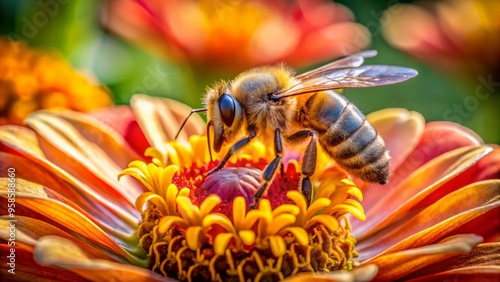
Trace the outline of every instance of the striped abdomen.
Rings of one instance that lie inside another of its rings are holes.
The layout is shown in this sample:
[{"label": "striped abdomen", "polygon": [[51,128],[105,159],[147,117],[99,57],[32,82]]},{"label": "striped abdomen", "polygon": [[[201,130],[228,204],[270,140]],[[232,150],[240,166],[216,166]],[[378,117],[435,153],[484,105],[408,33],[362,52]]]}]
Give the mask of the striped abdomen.
[{"label": "striped abdomen", "polygon": [[305,115],[304,126],[314,129],[318,134],[319,143],[325,150],[340,166],[351,174],[368,182],[374,182],[385,184],[389,175],[389,156],[386,150],[384,142],[370,123],[366,121],[365,117],[356,106],[355,106],[344,97],[332,91],[327,91],[323,92],[318,92],[309,98],[304,109]]}]

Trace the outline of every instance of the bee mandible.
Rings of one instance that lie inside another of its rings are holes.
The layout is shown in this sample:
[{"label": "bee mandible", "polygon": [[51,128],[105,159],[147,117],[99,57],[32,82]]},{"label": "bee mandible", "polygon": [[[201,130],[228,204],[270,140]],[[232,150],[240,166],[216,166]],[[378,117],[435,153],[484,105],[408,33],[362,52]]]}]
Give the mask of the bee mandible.
[{"label": "bee mandible", "polygon": [[223,144],[231,145],[227,154],[209,174],[213,173],[223,168],[231,156],[255,139],[274,144],[275,158],[263,169],[261,185],[255,194],[251,208],[255,207],[272,181],[283,160],[283,143],[294,144],[309,141],[301,160],[301,179],[298,187],[310,204],[312,187],[310,179],[316,169],[317,143],[343,169],[350,174],[367,182],[386,184],[389,176],[389,154],[381,137],[357,107],[333,89],[370,87],[394,84],[407,80],[417,75],[415,70],[397,66],[375,65],[363,65],[364,59],[377,55],[376,51],[370,50],[354,54],[305,73],[296,76],[293,70],[283,65],[259,67],[243,72],[230,82],[221,81],[209,88],[204,98],[205,108],[194,109],[186,119],[184,124],[192,113],[207,111],[207,128],[208,146],[216,152],[220,151]]}]

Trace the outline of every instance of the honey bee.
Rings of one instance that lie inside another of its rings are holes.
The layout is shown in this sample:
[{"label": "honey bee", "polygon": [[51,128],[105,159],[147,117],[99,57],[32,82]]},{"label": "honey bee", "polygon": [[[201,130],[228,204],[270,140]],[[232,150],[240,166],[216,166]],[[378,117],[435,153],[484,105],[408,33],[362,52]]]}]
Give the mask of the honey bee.
[{"label": "honey bee", "polygon": [[370,65],[363,66],[364,59],[377,55],[374,49],[354,54],[305,73],[295,76],[294,71],[284,65],[259,67],[243,72],[230,82],[222,81],[209,88],[204,98],[205,108],[195,109],[190,113],[207,111],[207,125],[208,147],[219,153],[223,144],[231,145],[227,154],[209,174],[213,173],[223,168],[231,156],[255,139],[274,144],[275,157],[264,169],[262,175],[263,182],[254,196],[254,202],[250,208],[254,208],[273,179],[282,162],[283,154],[283,142],[294,144],[309,141],[301,160],[301,180],[298,187],[310,204],[312,187],[310,179],[316,168],[317,147],[318,143],[333,160],[348,173],[365,181],[383,184],[387,183],[389,175],[389,155],[383,140],[357,107],[333,89],[370,87],[394,84],[407,80],[417,75],[415,70],[398,66]]}]

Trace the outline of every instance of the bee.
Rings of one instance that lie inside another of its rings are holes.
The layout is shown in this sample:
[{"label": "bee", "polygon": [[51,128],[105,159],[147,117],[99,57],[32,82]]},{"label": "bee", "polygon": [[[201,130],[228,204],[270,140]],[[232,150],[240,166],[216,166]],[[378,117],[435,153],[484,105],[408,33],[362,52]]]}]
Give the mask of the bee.
[{"label": "bee", "polygon": [[209,88],[204,98],[205,108],[192,110],[184,124],[192,113],[207,111],[207,128],[208,146],[218,153],[224,144],[232,145],[227,154],[209,174],[213,173],[223,168],[232,155],[236,153],[255,139],[274,145],[275,157],[263,170],[261,185],[253,197],[254,201],[250,208],[254,208],[273,179],[283,160],[283,143],[295,144],[308,142],[301,161],[301,179],[298,187],[310,204],[312,187],[310,179],[316,168],[317,147],[318,143],[324,150],[339,166],[350,174],[367,182],[384,184],[388,182],[390,157],[383,140],[357,107],[333,89],[370,87],[394,84],[407,80],[417,75],[415,70],[397,66],[375,65],[362,65],[365,59],[377,55],[376,51],[370,50],[354,54],[305,73],[296,76],[293,70],[283,65],[259,67],[243,72],[230,82],[222,81]]}]

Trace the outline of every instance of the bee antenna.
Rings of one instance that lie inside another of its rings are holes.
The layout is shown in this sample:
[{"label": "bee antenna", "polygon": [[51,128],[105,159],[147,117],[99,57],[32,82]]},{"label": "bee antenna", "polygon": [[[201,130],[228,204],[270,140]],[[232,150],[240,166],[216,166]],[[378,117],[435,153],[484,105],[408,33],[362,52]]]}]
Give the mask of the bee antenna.
[{"label": "bee antenna", "polygon": [[175,134],[174,140],[176,140],[183,128],[187,122],[189,118],[193,113],[206,112],[207,110],[207,108],[202,108],[198,109],[195,109],[191,110],[190,114],[188,115],[182,124],[179,130],[176,135]]},{"label": "bee antenna", "polygon": [[210,128],[213,127],[213,122],[211,121],[210,120],[207,124],[207,143],[209,151],[209,154],[211,162],[213,162],[212,154],[211,150],[210,141]]}]

